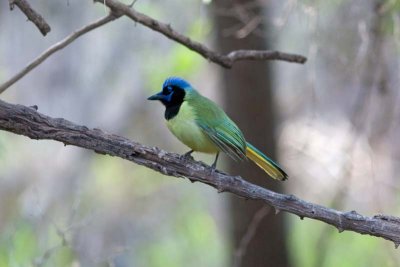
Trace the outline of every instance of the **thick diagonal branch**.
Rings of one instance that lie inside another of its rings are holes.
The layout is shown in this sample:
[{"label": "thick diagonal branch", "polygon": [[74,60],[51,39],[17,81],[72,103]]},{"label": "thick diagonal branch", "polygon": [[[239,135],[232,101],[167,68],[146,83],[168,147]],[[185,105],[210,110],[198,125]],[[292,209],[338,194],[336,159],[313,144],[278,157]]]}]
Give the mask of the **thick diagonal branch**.
[{"label": "thick diagonal branch", "polygon": [[229,192],[248,199],[259,200],[273,207],[278,211],[285,211],[299,216],[319,220],[334,226],[340,231],[347,230],[383,238],[394,242],[396,246],[400,243],[400,218],[382,215],[371,217],[363,216],[354,211],[350,212],[342,212],[319,205],[307,202],[292,195],[279,194],[248,182],[237,176],[231,176],[220,171],[211,172],[208,166],[200,162],[182,159],[178,154],[170,153],[154,147],[148,147],[119,136],[106,133],[98,129],[91,129],[73,123],[61,118],[52,118],[39,113],[33,108],[10,104],[0,100],[0,129],[29,137],[33,139],[46,139],[59,141],[67,145],[72,145],[92,150],[98,153],[119,157],[147,167],[166,175],[178,177],[185,177],[191,180],[207,184],[215,188],[220,192]]},{"label": "thick diagonal branch", "polygon": [[104,4],[112,10],[114,14],[124,15],[141,24],[155,31],[159,32],[165,36],[181,44],[203,56],[205,58],[226,68],[231,68],[235,62],[243,60],[278,60],[302,64],[306,62],[306,57],[300,55],[268,50],[247,50],[233,51],[227,55],[223,55],[213,51],[207,47],[205,45],[190,39],[190,38],[177,32],[168,24],[163,23],[157,20],[139,12],[127,5],[115,0],[109,0],[105,1],[101,0],[94,0],[95,2],[99,2]]},{"label": "thick diagonal branch", "polygon": [[34,10],[26,0],[9,0],[10,9],[13,10],[15,4],[16,5],[23,12],[31,22],[35,24],[42,34],[44,36],[49,32],[50,32],[51,28],[49,25],[41,15]]}]

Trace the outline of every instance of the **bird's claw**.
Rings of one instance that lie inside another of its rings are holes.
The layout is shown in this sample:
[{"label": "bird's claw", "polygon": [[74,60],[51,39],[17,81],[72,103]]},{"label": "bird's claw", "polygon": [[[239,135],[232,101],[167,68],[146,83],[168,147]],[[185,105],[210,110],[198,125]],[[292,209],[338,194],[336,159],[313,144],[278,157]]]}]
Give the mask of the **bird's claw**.
[{"label": "bird's claw", "polygon": [[191,150],[186,153],[180,156],[180,159],[183,160],[187,161],[188,160],[194,160],[194,159],[191,155],[193,152],[193,150]]},{"label": "bird's claw", "polygon": [[210,174],[208,175],[213,176],[216,170],[216,166],[214,166],[214,163],[211,167],[210,172]]},{"label": "bird's claw", "polygon": [[210,176],[211,176],[215,173],[218,159],[219,153],[217,153],[215,160],[211,166]]}]

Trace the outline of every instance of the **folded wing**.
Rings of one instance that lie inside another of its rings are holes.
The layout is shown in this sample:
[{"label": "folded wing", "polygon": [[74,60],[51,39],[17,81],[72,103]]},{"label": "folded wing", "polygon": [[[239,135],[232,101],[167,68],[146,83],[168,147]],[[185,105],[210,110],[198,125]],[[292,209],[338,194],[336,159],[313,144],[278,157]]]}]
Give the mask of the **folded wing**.
[{"label": "folded wing", "polygon": [[216,146],[222,151],[235,160],[241,160],[246,159],[246,142],[242,133],[235,123],[228,117],[222,109],[218,107],[215,103],[208,99],[199,95],[191,104],[195,106],[196,120],[197,124]]}]

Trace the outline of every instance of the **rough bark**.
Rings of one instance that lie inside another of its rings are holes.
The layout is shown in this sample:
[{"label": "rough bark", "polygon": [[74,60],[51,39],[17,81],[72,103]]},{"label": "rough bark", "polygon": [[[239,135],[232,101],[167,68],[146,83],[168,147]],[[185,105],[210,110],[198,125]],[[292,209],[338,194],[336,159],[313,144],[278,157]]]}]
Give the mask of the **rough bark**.
[{"label": "rough bark", "polygon": [[201,162],[183,159],[180,155],[167,152],[155,147],[149,147],[119,136],[106,133],[99,129],[90,129],[61,118],[54,118],[38,113],[35,106],[30,108],[22,105],[13,105],[0,100],[0,130],[6,131],[36,139],[53,140],[61,142],[67,145],[72,145],[92,150],[97,153],[119,157],[147,167],[166,175],[188,179],[210,185],[220,192],[229,192],[246,199],[257,200],[273,207],[276,213],[284,211],[297,215],[301,218],[309,218],[321,221],[334,226],[341,232],[347,230],[383,238],[392,241],[397,247],[400,243],[400,218],[387,215],[376,215],[372,217],[363,216],[354,211],[346,212],[339,211],[305,201],[294,196],[277,193],[244,180],[239,176],[232,176],[219,171],[211,172],[210,167]]}]

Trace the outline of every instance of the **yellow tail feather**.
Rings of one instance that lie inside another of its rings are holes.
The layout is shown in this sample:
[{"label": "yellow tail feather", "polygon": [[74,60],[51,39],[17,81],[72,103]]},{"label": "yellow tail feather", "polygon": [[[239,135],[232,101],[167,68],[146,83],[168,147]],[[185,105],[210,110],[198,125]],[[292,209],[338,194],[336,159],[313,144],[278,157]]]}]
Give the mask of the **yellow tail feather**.
[{"label": "yellow tail feather", "polygon": [[247,158],[251,160],[267,173],[268,175],[274,179],[281,180],[286,180],[288,176],[279,166],[270,159],[263,154],[257,149],[253,146],[251,144],[247,143],[246,154]]}]

